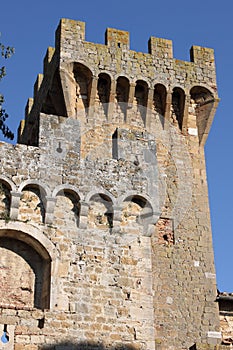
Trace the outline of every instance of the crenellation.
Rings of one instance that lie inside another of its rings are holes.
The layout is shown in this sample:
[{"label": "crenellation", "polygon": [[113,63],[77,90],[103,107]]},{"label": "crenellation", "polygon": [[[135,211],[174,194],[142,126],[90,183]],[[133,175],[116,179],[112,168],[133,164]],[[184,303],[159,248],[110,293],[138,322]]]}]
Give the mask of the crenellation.
[{"label": "crenellation", "polygon": [[77,21],[63,18],[60,22],[58,27],[56,31],[55,38],[56,48],[60,49],[60,45],[63,46],[63,45],[69,47],[69,45],[73,45],[74,44],[78,41],[84,41],[85,39],[85,22]]},{"label": "crenellation", "polygon": [[215,70],[215,66],[214,61],[215,63],[214,54],[214,50],[210,48],[208,48],[197,46],[192,46],[190,52],[190,60],[196,64],[200,66],[204,66],[206,65],[211,69]]},{"label": "crenellation", "polygon": [[129,32],[111,28],[107,28],[106,32],[105,33],[105,45],[107,45],[110,47],[112,47],[124,50],[129,50],[129,42],[130,44],[129,36]]},{"label": "crenellation", "polygon": [[49,68],[50,64],[50,63],[52,60],[55,53],[55,48],[53,47],[48,47],[46,54],[43,61],[43,68],[44,74],[46,74]]},{"label": "crenellation", "polygon": [[173,57],[173,48],[172,41],[167,39],[158,38],[154,37],[150,37],[149,41],[148,42],[148,50],[149,54],[150,54],[161,59],[172,59]]},{"label": "crenellation", "polygon": [[26,103],[25,110],[25,119],[27,119],[27,118],[30,114],[34,101],[34,99],[32,98],[28,98],[27,105]]},{"label": "crenellation", "polygon": [[[34,85],[34,96],[33,100],[37,99],[36,98],[42,83],[43,79],[43,74],[38,74],[37,78]],[[29,104],[31,102],[30,100]]]}]

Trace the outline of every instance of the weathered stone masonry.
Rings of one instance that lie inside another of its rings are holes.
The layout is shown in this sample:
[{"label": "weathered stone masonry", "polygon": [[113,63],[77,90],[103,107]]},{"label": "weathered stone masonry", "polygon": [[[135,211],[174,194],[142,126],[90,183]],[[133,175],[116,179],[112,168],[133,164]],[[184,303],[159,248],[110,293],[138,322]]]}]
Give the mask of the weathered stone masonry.
[{"label": "weathered stone masonry", "polygon": [[1,273],[0,332],[8,333],[8,343],[0,343],[0,349],[49,349],[62,348],[117,349],[177,350],[186,349],[220,349],[221,337],[216,296],[216,287],[205,166],[204,147],[218,102],[213,50],[196,46],[191,48],[191,63],[173,59],[172,41],[153,37],[149,41],[149,54],[129,50],[129,32],[107,28],[105,45],[85,42],[85,23],[62,18],[56,33],[56,48],[49,48],[44,60],[44,74],[39,74],[34,87],[34,98],[29,98],[25,111],[25,119],[20,123],[17,146],[1,142],[0,233],[0,269]]}]

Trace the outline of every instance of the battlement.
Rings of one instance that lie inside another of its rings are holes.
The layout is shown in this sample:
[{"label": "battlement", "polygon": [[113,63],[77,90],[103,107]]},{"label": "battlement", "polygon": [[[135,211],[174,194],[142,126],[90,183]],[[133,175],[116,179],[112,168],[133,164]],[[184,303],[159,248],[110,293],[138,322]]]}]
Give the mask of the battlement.
[{"label": "battlement", "polygon": [[163,58],[173,58],[173,50],[172,41],[170,40],[160,38],[152,37],[149,40],[148,45],[148,49],[149,53],[158,57]]},{"label": "battlement", "polygon": [[105,34],[105,43],[106,45],[120,48],[129,49],[129,32],[115,29],[111,28],[107,28]]},{"label": "battlement", "polygon": [[[108,27],[105,34],[105,44],[97,44],[85,41],[85,23],[67,19],[62,19],[56,31],[55,40],[55,48],[48,48],[44,61],[44,73],[38,75],[34,88],[34,95],[26,108],[25,123],[20,124],[18,142],[38,146],[39,138],[39,113],[51,114],[78,119],[84,124],[91,123],[98,125],[106,122],[127,124],[142,127],[151,132],[154,127],[155,113],[160,114],[163,119],[163,127],[168,127],[169,123],[178,127],[184,135],[198,136],[199,143],[204,145],[209,132],[213,117],[219,100],[217,93],[214,54],[212,49],[194,46],[190,50],[190,62],[180,60],[173,58],[172,40],[150,37],[148,44],[148,53],[143,53],[130,50],[129,32]],[[138,111],[144,107],[144,111]],[[116,110],[118,115],[116,119]]]},{"label": "battlement", "polygon": [[[61,20],[56,32],[56,47],[66,47],[70,40],[76,41],[85,41],[85,22],[78,21],[67,19],[61,19]],[[173,59],[173,45],[172,40],[161,38],[151,36],[148,42],[148,53],[154,56],[161,58]],[[105,34],[105,45],[126,50],[130,50],[130,35],[128,31],[121,30],[112,28],[107,28]],[[210,64],[214,62],[214,51],[213,49],[197,46],[192,46],[190,50],[190,61],[194,63],[201,64]]]},{"label": "battlement", "polygon": [[85,39],[85,22],[78,21],[67,19],[61,19],[55,34],[55,43],[56,47],[59,47],[65,44],[65,42],[69,43],[69,40],[80,41],[80,40],[84,41]]}]

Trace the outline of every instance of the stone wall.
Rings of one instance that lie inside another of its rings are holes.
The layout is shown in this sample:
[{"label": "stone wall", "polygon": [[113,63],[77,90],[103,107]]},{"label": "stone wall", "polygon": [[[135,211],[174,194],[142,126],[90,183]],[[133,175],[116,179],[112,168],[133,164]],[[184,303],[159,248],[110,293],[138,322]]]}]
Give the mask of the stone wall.
[{"label": "stone wall", "polygon": [[[18,145],[0,144],[0,186],[0,229],[1,269],[4,279],[0,309],[0,323],[3,329],[9,328],[9,349],[99,349],[157,350],[216,349],[221,339],[216,301],[216,283],[210,224],[204,152],[203,146],[210,127],[218,100],[217,94],[213,50],[193,46],[190,63],[173,59],[171,40],[150,38],[148,55],[129,50],[129,33],[108,28],[105,45],[85,42],[84,23],[62,19],[56,34],[56,48],[48,50],[44,63],[44,75],[39,75],[34,88],[34,99],[28,99],[25,121],[20,123]],[[10,284],[6,281],[6,269],[9,273]]]}]

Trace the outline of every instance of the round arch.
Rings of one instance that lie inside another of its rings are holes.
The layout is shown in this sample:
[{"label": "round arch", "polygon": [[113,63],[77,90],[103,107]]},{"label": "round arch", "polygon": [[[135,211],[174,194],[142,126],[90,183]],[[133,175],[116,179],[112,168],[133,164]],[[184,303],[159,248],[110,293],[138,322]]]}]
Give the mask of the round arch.
[{"label": "round arch", "polygon": [[39,229],[34,226],[25,223],[19,222],[11,222],[7,223],[3,222],[0,222],[0,237],[4,236],[14,238],[21,240],[25,242],[36,250],[45,260],[54,261],[59,259],[59,253],[56,248],[53,244]]},{"label": "round arch", "polygon": [[41,182],[37,180],[25,180],[27,181],[22,182],[19,187],[19,192],[21,192],[27,187],[37,188],[42,191],[42,193],[46,196],[51,196],[51,192],[48,186]]},{"label": "round arch", "polygon": [[[32,226],[17,222],[16,224],[11,222],[7,224],[0,223],[0,246],[3,264],[8,270],[8,275],[6,276],[3,269],[1,273],[2,282],[8,286],[11,293],[4,293],[4,287],[2,298],[3,305],[8,303],[13,306],[20,309],[29,308],[48,309],[50,306],[51,282],[52,275],[54,268],[54,262],[58,256],[56,249],[44,234]],[[11,296],[16,294],[16,298]]]},{"label": "round arch", "polygon": [[112,203],[114,206],[115,200],[115,199],[111,193],[106,190],[102,188],[95,188],[87,194],[85,198],[85,202],[89,203],[88,202],[92,199],[91,198],[95,196],[102,195],[109,199]]},{"label": "round arch", "polygon": [[1,175],[0,178],[0,182],[2,182],[8,187],[10,191],[14,191],[18,190],[16,188],[16,186],[10,179],[3,175]]},{"label": "round arch", "polygon": [[64,185],[60,185],[55,188],[52,193],[52,197],[55,198],[59,193],[60,192],[68,192],[72,193],[78,198],[80,199],[78,200],[83,200],[83,194],[81,194],[75,186],[68,184],[62,184]]}]

